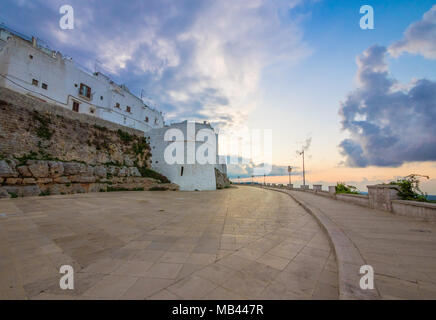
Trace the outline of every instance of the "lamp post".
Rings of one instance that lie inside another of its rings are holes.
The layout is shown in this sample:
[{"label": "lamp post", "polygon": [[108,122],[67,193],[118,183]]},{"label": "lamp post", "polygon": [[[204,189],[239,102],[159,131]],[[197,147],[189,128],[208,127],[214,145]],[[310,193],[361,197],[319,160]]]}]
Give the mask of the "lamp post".
[{"label": "lamp post", "polygon": [[265,177],[266,175],[264,173],[264,185],[266,185],[265,181]]},{"label": "lamp post", "polygon": [[289,181],[289,187],[291,184],[291,177],[292,167],[290,166],[288,166]]},{"label": "lamp post", "polygon": [[305,188],[305,171],[304,156],[304,148],[300,154],[301,156],[302,154],[303,160],[303,185]]},{"label": "lamp post", "polygon": [[252,184],[254,184],[254,175],[250,176],[252,177]]}]

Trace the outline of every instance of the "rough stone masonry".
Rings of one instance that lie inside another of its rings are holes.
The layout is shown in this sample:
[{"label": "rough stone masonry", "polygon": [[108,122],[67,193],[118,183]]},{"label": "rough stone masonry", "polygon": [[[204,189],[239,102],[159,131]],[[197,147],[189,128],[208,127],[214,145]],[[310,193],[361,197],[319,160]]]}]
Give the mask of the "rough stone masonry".
[{"label": "rough stone masonry", "polygon": [[16,93],[4,88],[0,88],[0,197],[9,197],[125,190],[177,190],[178,186],[169,182],[167,178],[150,169],[150,147],[142,132],[84,114],[78,114],[66,109]]}]

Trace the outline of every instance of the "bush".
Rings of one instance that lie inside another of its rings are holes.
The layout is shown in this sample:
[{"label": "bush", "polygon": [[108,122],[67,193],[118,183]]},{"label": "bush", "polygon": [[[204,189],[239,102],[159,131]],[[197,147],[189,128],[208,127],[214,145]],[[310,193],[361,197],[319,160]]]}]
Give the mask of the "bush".
[{"label": "bush", "polygon": [[421,191],[419,187],[419,177],[424,177],[428,179],[430,177],[416,174],[412,174],[405,177],[389,183],[389,184],[399,186],[399,192],[398,194],[401,199],[406,200],[418,201],[429,202],[433,202],[428,200],[427,199],[427,194]]},{"label": "bush", "polygon": [[140,155],[143,154],[144,151],[148,149],[149,150],[150,148],[144,137],[143,137],[139,139],[139,141],[134,144],[133,145],[132,147],[134,152],[136,155]]},{"label": "bush", "polygon": [[169,179],[163,175],[151,169],[144,167],[138,167],[139,172],[140,172],[142,177],[146,177],[153,178],[160,181],[162,183],[170,183]]},{"label": "bush", "polygon": [[123,142],[128,143],[132,141],[133,140],[133,136],[131,135],[127,132],[123,131],[120,129],[119,128],[117,132],[118,134],[118,135]]},{"label": "bush", "polygon": [[359,194],[356,187],[349,185],[347,185],[343,182],[338,182],[335,188],[336,192],[336,194]]},{"label": "bush", "polygon": [[163,187],[156,186],[151,188],[150,187],[149,191],[166,191],[167,189]]}]

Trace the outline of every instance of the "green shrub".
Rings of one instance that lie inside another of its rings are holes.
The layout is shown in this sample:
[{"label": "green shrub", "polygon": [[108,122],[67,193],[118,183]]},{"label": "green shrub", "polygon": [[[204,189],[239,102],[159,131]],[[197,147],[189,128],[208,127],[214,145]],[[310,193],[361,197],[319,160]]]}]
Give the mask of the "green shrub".
[{"label": "green shrub", "polygon": [[128,143],[132,141],[133,140],[133,136],[131,135],[127,132],[123,131],[120,129],[119,128],[117,132],[118,134],[118,135],[123,142]]},{"label": "green shrub", "polygon": [[36,130],[37,137],[48,140],[52,137],[53,133],[49,128],[49,124],[51,123],[50,118],[39,114],[36,110],[33,114],[33,119],[38,122],[39,122],[39,125]]},{"label": "green shrub", "polygon": [[142,177],[146,177],[153,178],[160,181],[162,183],[170,183],[169,179],[163,175],[149,168],[143,167],[138,167],[139,172],[140,172]]},{"label": "green shrub", "polygon": [[135,143],[134,143],[132,147],[135,154],[138,155],[143,154],[145,150],[150,149],[149,145],[144,137],[142,137]]},{"label": "green shrub", "polygon": [[389,184],[399,186],[399,192],[398,194],[401,199],[406,200],[418,201],[429,202],[434,202],[427,200],[427,194],[421,191],[419,184],[419,177],[424,177],[428,179],[430,177],[416,174],[412,174],[405,177],[389,183]]},{"label": "green shrub", "polygon": [[150,187],[149,191],[164,191],[168,190],[164,187],[155,186],[151,188]]},{"label": "green shrub", "polygon": [[41,196],[49,196],[51,194],[49,189],[45,190],[47,191],[40,191],[42,192],[38,195]]},{"label": "green shrub", "polygon": [[19,196],[17,194],[13,192],[9,192],[9,193],[12,199],[13,198],[17,198]]},{"label": "green shrub", "polygon": [[336,194],[359,194],[356,187],[349,185],[347,185],[343,182],[338,182],[335,188],[336,192]]},{"label": "green shrub", "polygon": [[97,125],[98,124],[94,124],[94,128],[101,131],[107,131],[108,129],[106,127]]}]

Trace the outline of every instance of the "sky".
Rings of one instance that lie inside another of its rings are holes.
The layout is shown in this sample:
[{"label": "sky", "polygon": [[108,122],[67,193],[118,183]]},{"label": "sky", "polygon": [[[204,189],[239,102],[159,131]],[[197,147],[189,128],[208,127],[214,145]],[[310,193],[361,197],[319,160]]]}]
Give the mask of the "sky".
[{"label": "sky", "polygon": [[[225,146],[226,138],[255,130],[272,130],[271,158],[264,160],[274,166],[266,181],[288,183],[287,166],[293,166],[292,183],[301,184],[302,158],[297,151],[305,150],[306,183],[327,186],[342,180],[366,192],[366,185],[390,181],[414,173],[427,175],[431,178],[422,180],[423,191],[436,195],[436,23],[436,1],[381,0],[377,1],[334,0],[172,0],[126,1],[28,0],[1,0],[0,5],[0,21],[19,32],[36,36],[52,48],[72,57],[77,63],[91,71],[98,70],[110,75],[116,82],[126,84],[135,95],[145,91],[147,103],[163,111],[167,123],[185,120],[209,121],[220,131],[222,154],[232,153]],[[259,164],[249,157],[243,157],[246,163],[228,166],[231,176],[249,177]],[[74,30],[61,30],[59,7],[68,3],[74,10]],[[374,11],[374,29],[361,29],[359,23],[363,15],[359,11],[362,5],[371,5]]]}]

